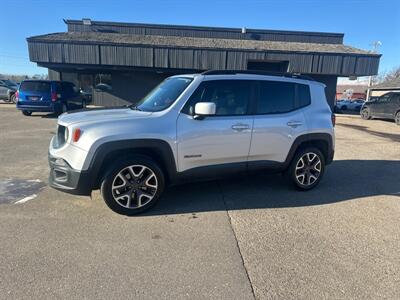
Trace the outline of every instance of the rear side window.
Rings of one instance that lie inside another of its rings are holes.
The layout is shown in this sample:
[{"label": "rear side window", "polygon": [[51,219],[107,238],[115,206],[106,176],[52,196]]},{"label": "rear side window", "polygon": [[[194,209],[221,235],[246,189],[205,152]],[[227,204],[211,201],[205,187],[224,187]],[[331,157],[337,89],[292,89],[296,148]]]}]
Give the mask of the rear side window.
[{"label": "rear side window", "polygon": [[257,113],[262,114],[266,114],[283,113],[291,111],[295,109],[295,84],[286,82],[262,81],[260,83],[259,96],[259,100],[257,104]]},{"label": "rear side window", "polygon": [[192,95],[182,112],[190,115],[193,112],[195,104],[201,102],[212,102],[216,104],[216,116],[224,116],[243,115],[247,114],[251,95],[251,91],[252,81],[244,80],[216,80],[212,81],[206,81],[201,83],[200,85]]},{"label": "rear side window", "polygon": [[296,108],[299,108],[307,106],[307,105],[311,104],[311,102],[310,89],[308,85],[300,84],[296,84],[297,88],[297,99]]},{"label": "rear side window", "polygon": [[284,113],[292,111],[308,105],[311,103],[310,89],[308,85],[287,82],[269,81],[260,81],[259,90],[259,96],[256,108],[256,114],[273,114]]},{"label": "rear side window", "polygon": [[31,81],[26,81],[21,83],[20,88],[21,91],[25,91],[46,92],[50,92],[51,88],[51,86],[49,82]]}]

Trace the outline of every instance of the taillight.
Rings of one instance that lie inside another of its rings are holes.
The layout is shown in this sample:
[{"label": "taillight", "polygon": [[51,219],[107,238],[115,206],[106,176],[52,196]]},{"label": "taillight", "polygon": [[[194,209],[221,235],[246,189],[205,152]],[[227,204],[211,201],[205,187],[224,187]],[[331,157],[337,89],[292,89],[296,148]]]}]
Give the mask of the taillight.
[{"label": "taillight", "polygon": [[51,95],[51,101],[55,102],[56,100],[57,102],[57,93],[56,92],[52,92]]},{"label": "taillight", "polygon": [[332,125],[335,126],[336,122],[336,117],[334,113],[332,113],[331,117]]},{"label": "taillight", "polygon": [[73,130],[72,139],[73,142],[77,142],[79,139],[81,135],[81,130],[78,128],[77,128]]}]

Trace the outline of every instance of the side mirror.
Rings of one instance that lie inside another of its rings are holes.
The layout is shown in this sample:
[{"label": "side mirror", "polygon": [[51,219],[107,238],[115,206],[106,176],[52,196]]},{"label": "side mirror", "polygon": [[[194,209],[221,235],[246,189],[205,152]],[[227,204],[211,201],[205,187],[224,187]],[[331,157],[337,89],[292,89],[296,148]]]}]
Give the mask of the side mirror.
[{"label": "side mirror", "polygon": [[216,115],[216,104],[211,102],[200,102],[195,105],[194,114],[194,119],[202,119],[206,116]]}]

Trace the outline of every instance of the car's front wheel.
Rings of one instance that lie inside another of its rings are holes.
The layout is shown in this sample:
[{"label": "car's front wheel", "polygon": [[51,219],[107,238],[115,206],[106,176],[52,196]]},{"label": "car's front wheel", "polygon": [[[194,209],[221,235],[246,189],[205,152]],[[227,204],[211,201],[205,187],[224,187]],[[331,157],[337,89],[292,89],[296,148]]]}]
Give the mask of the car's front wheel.
[{"label": "car's front wheel", "polygon": [[23,109],[22,114],[26,116],[30,116],[32,113],[33,112],[29,111],[24,110]]},{"label": "car's front wheel", "polygon": [[101,192],[104,200],[108,207],[117,213],[131,216],[143,212],[151,207],[156,203],[163,191],[165,185],[163,172],[157,164],[152,160],[145,156],[138,155],[118,162],[108,170],[101,184]]},{"label": "car's front wheel", "polygon": [[325,169],[325,159],[323,155],[320,150],[314,147],[308,147],[303,149],[302,149],[296,153],[287,171],[289,178],[295,186],[297,188],[301,190],[309,190],[315,187],[320,181],[324,173]]}]

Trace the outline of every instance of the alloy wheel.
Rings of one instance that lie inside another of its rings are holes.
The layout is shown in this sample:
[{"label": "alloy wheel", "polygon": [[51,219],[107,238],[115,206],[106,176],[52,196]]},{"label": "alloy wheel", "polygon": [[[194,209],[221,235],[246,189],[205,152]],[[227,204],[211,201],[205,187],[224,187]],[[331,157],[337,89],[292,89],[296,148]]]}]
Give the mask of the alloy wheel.
[{"label": "alloy wheel", "polygon": [[361,114],[362,118],[366,120],[367,119],[369,118],[369,113],[368,109],[363,109],[361,112]]},{"label": "alloy wheel", "polygon": [[322,165],[320,157],[316,154],[312,152],[308,152],[302,155],[296,164],[295,173],[296,180],[303,186],[310,186],[316,182],[321,175],[321,171]]},{"label": "alloy wheel", "polygon": [[156,175],[149,167],[142,165],[131,165],[121,170],[114,178],[112,185],[112,195],[115,201],[124,208],[132,209],[136,209],[144,206],[152,200],[156,194],[158,189],[158,183]]}]

